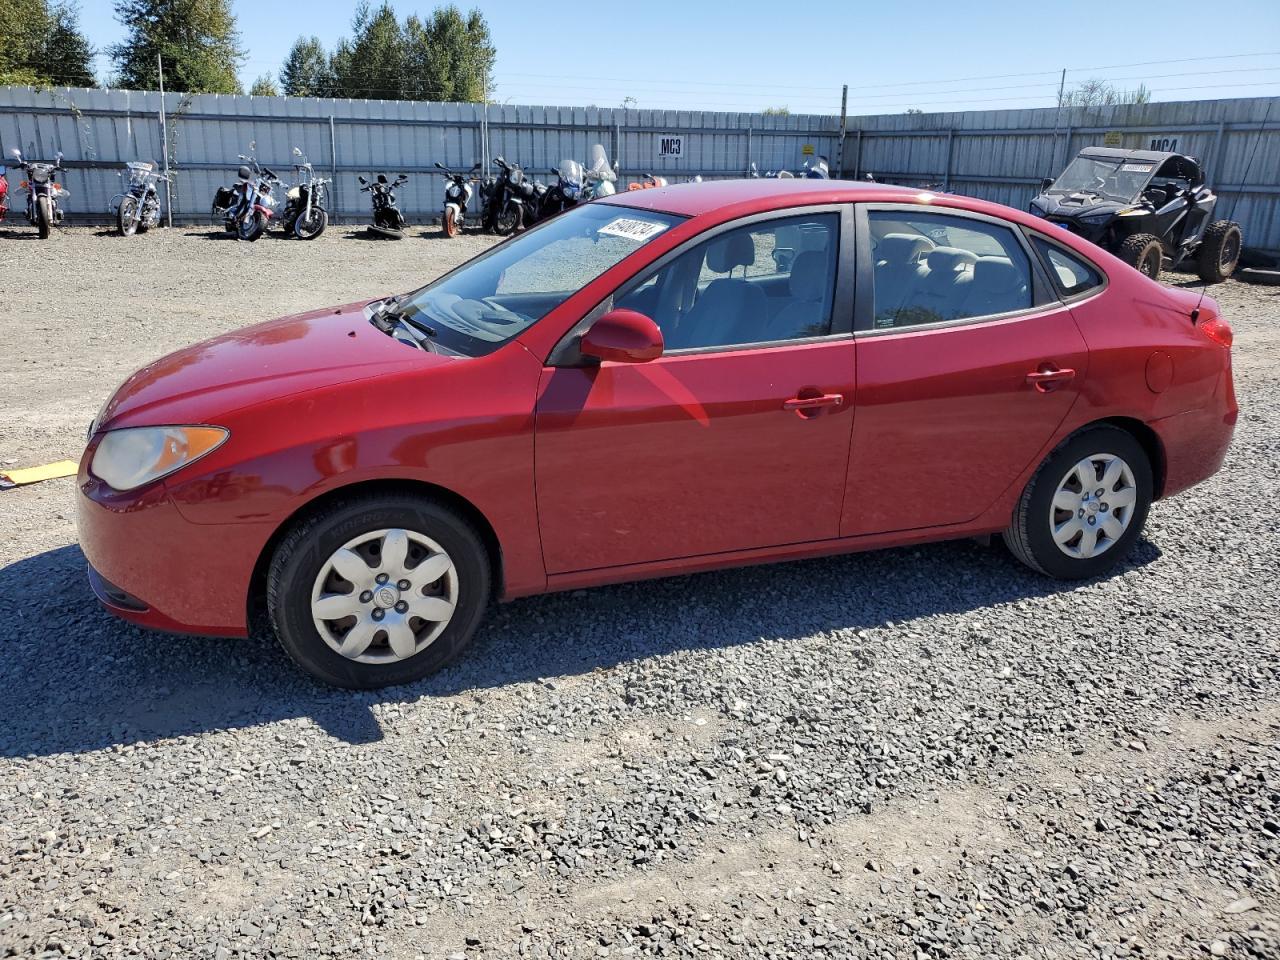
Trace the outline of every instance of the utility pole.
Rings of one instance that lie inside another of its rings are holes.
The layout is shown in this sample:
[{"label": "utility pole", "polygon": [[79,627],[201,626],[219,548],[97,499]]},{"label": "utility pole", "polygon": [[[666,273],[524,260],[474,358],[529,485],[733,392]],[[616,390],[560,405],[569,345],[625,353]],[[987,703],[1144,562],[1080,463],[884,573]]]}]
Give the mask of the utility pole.
[{"label": "utility pole", "polygon": [[1065,95],[1065,82],[1067,70],[1063,68],[1058,93],[1058,102],[1055,117],[1054,133],[1051,148],[1047,162],[1044,178],[1047,179],[1053,168],[1057,149],[1058,133]]},{"label": "utility pole", "polygon": [[163,65],[161,55],[157,54],[160,100],[159,114],[160,118],[163,164],[166,195],[166,221],[169,228],[173,227],[172,214],[172,196],[171,183],[169,177],[169,157],[166,115],[164,97]]},{"label": "utility pole", "polygon": [[480,135],[483,169],[483,177],[487,177],[490,173],[489,147],[488,140],[488,110],[487,73],[482,79],[482,107],[483,111],[481,120]]},{"label": "utility pole", "polygon": [[842,179],[844,171],[844,151],[847,129],[847,97],[848,87],[846,83],[842,86],[841,109],[837,164],[837,177]]}]

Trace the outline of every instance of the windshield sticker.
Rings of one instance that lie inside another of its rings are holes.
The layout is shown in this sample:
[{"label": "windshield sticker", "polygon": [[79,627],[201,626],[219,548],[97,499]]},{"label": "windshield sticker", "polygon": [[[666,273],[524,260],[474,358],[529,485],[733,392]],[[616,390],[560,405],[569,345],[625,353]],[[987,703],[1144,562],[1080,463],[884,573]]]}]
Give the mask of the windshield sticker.
[{"label": "windshield sticker", "polygon": [[642,243],[646,242],[667,229],[667,225],[663,223],[644,220],[624,218],[617,218],[597,230],[600,235],[612,235]]},{"label": "windshield sticker", "polygon": [[1153,168],[1153,164],[1126,163],[1121,166],[1121,172],[1142,173],[1147,173],[1151,172]]}]

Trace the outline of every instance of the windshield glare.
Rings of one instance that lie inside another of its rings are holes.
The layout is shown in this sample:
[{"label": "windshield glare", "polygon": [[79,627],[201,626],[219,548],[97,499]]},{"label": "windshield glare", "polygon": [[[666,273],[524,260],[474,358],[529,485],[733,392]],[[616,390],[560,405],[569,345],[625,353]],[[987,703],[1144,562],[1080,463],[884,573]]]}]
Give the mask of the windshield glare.
[{"label": "windshield glare", "polygon": [[572,209],[529,232],[497,245],[488,253],[413,294],[397,307],[400,313],[435,330],[434,342],[443,348],[471,357],[490,353],[531,326],[582,287],[680,222],[684,218],[668,214],[592,202]]},{"label": "windshield glare", "polygon": [[1156,166],[1155,162],[1120,159],[1103,159],[1079,156],[1063,172],[1047,192],[1054,194],[1081,192],[1100,196],[1110,199],[1125,202],[1135,199],[1151,178]]}]

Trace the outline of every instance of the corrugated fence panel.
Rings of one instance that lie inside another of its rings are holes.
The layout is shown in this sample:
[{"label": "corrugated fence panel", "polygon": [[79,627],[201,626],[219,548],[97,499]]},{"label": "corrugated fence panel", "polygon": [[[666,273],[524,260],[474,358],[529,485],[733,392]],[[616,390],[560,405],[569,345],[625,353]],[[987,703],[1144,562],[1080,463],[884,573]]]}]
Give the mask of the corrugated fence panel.
[{"label": "corrugated fence panel", "polygon": [[[620,189],[650,172],[672,180],[744,176],[754,162],[759,171],[799,170],[808,155],[828,156],[833,172],[852,178],[871,171],[877,179],[966,193],[1025,209],[1043,177],[1056,175],[1080,147],[1107,142],[1134,148],[1162,148],[1199,156],[1221,198],[1219,213],[1242,222],[1247,245],[1280,252],[1280,97],[1065,109],[1033,109],[852,117],[842,146],[839,117],[586,107],[340,100],[180,94],[166,94],[175,217],[187,222],[205,218],[215,187],[228,182],[253,141],[259,160],[290,180],[293,146],[301,148],[321,175],[334,178],[333,195],[338,220],[361,220],[368,214],[368,196],[360,192],[357,175],[405,173],[411,178],[399,194],[401,206],[415,223],[436,217],[443,185],[435,161],[463,171],[487,157],[506,156],[540,179],[567,157],[586,161],[591,144],[602,143],[620,173]],[[121,184],[119,171],[128,159],[161,160],[158,92],[0,87],[0,148],[48,157],[64,151],[71,218],[101,222]]]}]

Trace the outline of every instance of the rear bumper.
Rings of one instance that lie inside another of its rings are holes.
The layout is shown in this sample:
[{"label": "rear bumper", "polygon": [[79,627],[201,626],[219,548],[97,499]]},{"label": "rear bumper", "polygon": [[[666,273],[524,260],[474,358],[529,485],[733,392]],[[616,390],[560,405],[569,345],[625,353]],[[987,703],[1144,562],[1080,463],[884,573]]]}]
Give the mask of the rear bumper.
[{"label": "rear bumper", "polygon": [[134,494],[119,494],[89,475],[82,464],[77,499],[77,522],[80,544],[89,564],[89,583],[101,604],[116,616],[141,626],[171,632],[238,637],[247,636],[247,599],[254,566],[264,535],[256,524],[204,525],[189,523],[175,507],[161,483]]},{"label": "rear bumper", "polygon": [[1151,422],[1150,425],[1159,438],[1165,457],[1165,476],[1161,497],[1167,497],[1176,494],[1210,477],[1220,469],[1230,446],[1239,412],[1233,396],[1227,409],[1199,409]]}]

